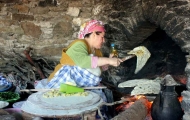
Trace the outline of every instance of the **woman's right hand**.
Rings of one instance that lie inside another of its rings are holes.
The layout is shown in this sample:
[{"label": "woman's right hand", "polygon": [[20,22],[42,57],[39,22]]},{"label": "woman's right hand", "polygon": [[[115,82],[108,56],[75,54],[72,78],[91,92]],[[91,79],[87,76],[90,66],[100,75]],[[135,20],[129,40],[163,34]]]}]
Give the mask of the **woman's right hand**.
[{"label": "woman's right hand", "polygon": [[119,66],[122,61],[123,63],[123,60],[119,58],[113,56],[115,55],[112,53],[109,55],[110,60],[110,64],[108,64],[116,67]]},{"label": "woman's right hand", "polygon": [[114,66],[116,67],[120,65],[121,62],[123,62],[123,60],[119,58],[109,58],[109,65]]}]

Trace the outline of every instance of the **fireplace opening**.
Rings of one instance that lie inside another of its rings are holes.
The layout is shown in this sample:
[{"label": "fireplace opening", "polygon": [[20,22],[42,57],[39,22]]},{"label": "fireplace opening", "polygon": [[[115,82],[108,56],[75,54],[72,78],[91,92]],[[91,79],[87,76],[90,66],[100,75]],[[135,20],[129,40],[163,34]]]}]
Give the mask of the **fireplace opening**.
[{"label": "fireplace opening", "polygon": [[187,53],[182,52],[182,51],[178,45],[162,30],[158,28],[155,32],[142,43],[140,45],[146,46],[151,53],[151,57],[141,71],[136,74],[133,72],[135,68],[136,60],[132,59],[123,63],[123,66],[128,68],[128,70],[124,76],[126,76],[126,79],[130,79],[147,78],[151,79],[155,78],[159,76],[163,77],[167,74],[178,75],[185,75],[184,70],[186,66],[187,62],[186,61],[185,55],[187,55]]},{"label": "fireplace opening", "polygon": [[[105,72],[103,75],[103,83],[107,84],[113,87],[122,93],[127,94],[129,94],[133,88],[121,88],[123,89],[117,88],[118,84],[125,81],[135,79],[140,79],[145,78],[150,79],[154,79],[158,77],[163,77],[168,74],[172,75],[177,82],[181,83],[181,86],[176,90],[181,91],[181,89],[186,89],[185,86],[187,79],[185,71],[184,71],[187,64],[187,62],[185,56],[189,54],[184,52],[183,52],[179,46],[166,34],[164,30],[159,29],[161,28],[156,28],[158,29],[150,36],[142,42],[139,46],[145,46],[150,51],[151,55],[151,56],[143,68],[136,74],[134,74],[134,71],[136,67],[136,57],[130,59],[124,62],[118,67],[111,67],[109,71],[108,70],[109,74]],[[117,78],[112,76],[117,76]]]},{"label": "fireplace opening", "polygon": [[[118,84],[129,80],[140,79],[148,79],[152,80],[157,78],[158,77],[164,78],[167,74],[170,74],[179,85],[175,87],[175,90],[179,97],[181,96],[181,92],[185,90],[187,90],[186,85],[187,80],[187,76],[185,72],[185,68],[187,64],[186,58],[185,56],[189,54],[184,52],[181,49],[175,41],[165,33],[165,31],[159,28],[157,28],[155,32],[141,43],[137,46],[145,46],[150,51],[151,55],[151,56],[143,68],[136,74],[134,74],[134,73],[136,66],[136,60],[137,58],[135,57],[124,62],[118,67],[111,67],[108,71],[103,74],[103,79],[102,83],[106,85],[112,92],[113,97],[113,101],[116,101],[121,100],[122,97],[126,96],[130,96],[131,91],[135,88],[134,87],[130,87],[120,88],[119,89]],[[147,96],[157,96],[154,94],[147,94]],[[116,105],[114,109],[114,110],[120,105]],[[119,113],[114,111],[116,116],[116,114],[118,114]],[[109,97],[112,95],[108,94],[107,96]]]}]

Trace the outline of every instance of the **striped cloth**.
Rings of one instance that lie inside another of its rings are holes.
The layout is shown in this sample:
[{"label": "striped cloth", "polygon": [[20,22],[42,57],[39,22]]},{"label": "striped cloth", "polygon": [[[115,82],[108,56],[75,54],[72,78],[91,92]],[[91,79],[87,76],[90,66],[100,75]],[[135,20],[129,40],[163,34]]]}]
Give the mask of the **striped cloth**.
[{"label": "striped cloth", "polygon": [[65,83],[78,86],[79,87],[86,87],[95,86],[99,85],[99,84],[101,80],[101,78],[97,76],[96,76],[87,70],[77,66],[72,66],[66,65],[64,66],[57,71],[54,76],[51,80],[47,85],[47,86],[44,87],[47,88],[59,88],[61,83]]}]

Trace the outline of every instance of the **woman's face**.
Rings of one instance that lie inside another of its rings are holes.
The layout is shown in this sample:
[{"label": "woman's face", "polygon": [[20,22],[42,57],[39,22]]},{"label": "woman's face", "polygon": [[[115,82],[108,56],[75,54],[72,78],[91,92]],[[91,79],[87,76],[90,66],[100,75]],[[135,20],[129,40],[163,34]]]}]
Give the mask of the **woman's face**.
[{"label": "woman's face", "polygon": [[93,43],[92,41],[92,46],[97,49],[100,49],[105,41],[104,36],[105,36],[105,32],[99,32],[98,34],[95,32],[93,32],[92,37]]}]

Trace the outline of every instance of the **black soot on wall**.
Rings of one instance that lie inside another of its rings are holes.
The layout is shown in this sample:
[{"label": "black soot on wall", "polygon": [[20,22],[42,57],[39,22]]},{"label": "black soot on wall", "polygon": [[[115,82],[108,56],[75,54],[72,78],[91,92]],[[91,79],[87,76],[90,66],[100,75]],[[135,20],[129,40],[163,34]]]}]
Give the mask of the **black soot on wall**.
[{"label": "black soot on wall", "polygon": [[158,28],[152,35],[145,40],[139,46],[141,45],[147,47],[151,54],[151,56],[143,68],[136,74],[134,74],[134,71],[136,67],[136,57],[129,60],[125,61],[122,65],[124,69],[121,69],[118,73],[118,75],[124,76],[125,80],[134,79],[140,79],[142,78],[153,79],[157,77],[163,77],[167,74],[176,75],[183,75],[185,74],[185,70],[184,72],[187,63],[186,60],[185,55],[187,55],[187,53],[182,52],[181,48],[165,33],[166,32]]}]

